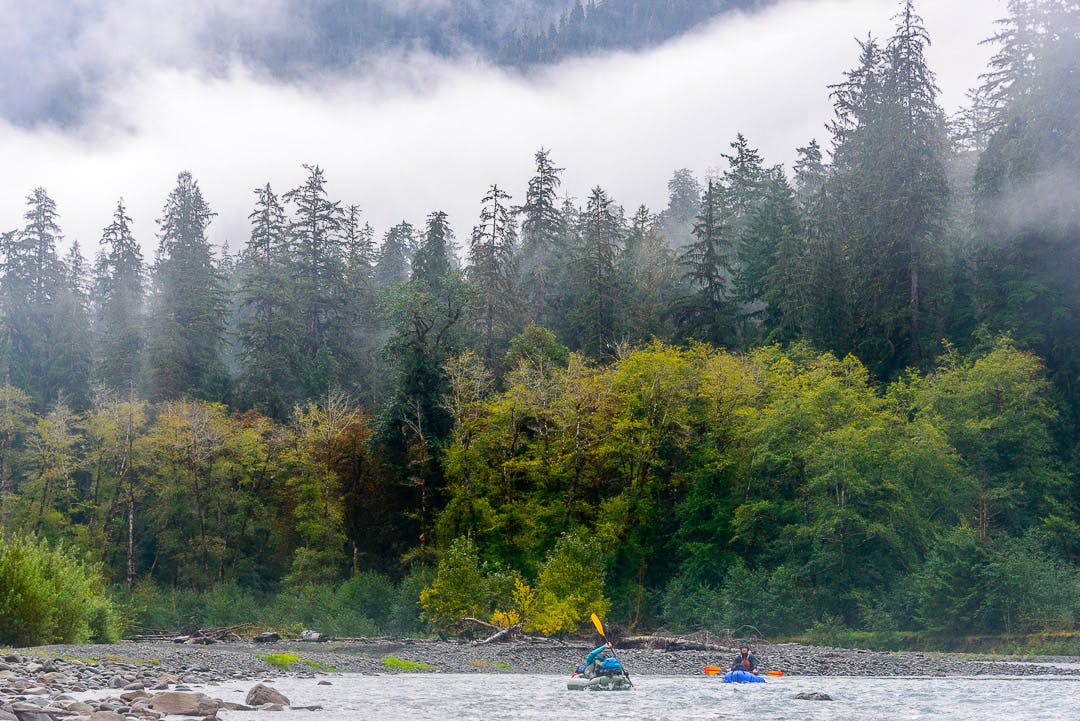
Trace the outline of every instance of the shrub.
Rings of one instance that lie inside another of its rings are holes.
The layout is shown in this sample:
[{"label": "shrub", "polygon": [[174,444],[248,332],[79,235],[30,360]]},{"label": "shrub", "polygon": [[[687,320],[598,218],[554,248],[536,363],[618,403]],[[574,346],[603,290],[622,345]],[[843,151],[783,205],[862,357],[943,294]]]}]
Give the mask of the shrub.
[{"label": "shrub", "polygon": [[111,640],[118,632],[119,618],[104,593],[105,581],[99,569],[84,564],[60,546],[51,547],[43,541],[28,538],[0,536],[0,643],[26,645],[95,640]]},{"label": "shrub", "polygon": [[462,618],[486,616],[487,584],[480,570],[477,550],[472,540],[462,537],[453,541],[440,560],[434,582],[420,592],[420,602],[423,608],[422,618],[437,632],[453,631]]},{"label": "shrub", "polygon": [[583,528],[563,535],[548,555],[540,571],[536,586],[535,613],[527,620],[525,629],[537,631],[545,635],[574,632],[594,613],[603,617],[611,604],[604,595],[604,571],[598,546]]}]

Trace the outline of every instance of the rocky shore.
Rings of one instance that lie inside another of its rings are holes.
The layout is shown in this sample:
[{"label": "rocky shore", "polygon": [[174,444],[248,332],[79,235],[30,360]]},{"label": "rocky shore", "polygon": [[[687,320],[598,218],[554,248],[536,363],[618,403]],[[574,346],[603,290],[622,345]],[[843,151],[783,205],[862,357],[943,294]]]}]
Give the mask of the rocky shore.
[{"label": "rocky shore", "polygon": [[[416,671],[439,673],[518,673],[569,674],[589,649],[591,643],[550,641],[481,644],[404,638],[315,642],[281,640],[270,643],[243,642],[194,645],[159,642],[128,642],[106,645],[53,646],[0,650],[0,721],[149,721],[176,715],[214,719],[219,709],[279,709],[289,706],[288,699],[273,695],[273,677],[285,675],[313,677],[336,672],[374,674]],[[1054,660],[1080,665],[1080,659],[1019,659],[938,653],[892,653],[784,644],[761,644],[754,649],[764,668],[801,676],[944,676],[1061,674],[1080,675],[1080,668],[1055,668]],[[737,649],[718,647],[712,650],[619,649],[619,657],[633,675],[701,675],[704,665],[727,665]],[[252,684],[246,704],[229,704],[192,689],[239,681]]]}]

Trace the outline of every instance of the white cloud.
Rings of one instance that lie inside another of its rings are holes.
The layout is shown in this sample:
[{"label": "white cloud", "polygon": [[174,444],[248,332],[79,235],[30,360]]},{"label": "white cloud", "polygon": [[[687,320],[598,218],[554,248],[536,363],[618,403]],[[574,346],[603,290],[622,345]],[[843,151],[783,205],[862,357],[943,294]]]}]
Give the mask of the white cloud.
[{"label": "white cloud", "polygon": [[[792,162],[795,148],[816,136],[825,144],[823,125],[832,114],[826,85],[837,82],[857,59],[856,37],[890,35],[897,4],[891,0],[793,0],[754,15],[729,17],[666,46],[638,54],[612,54],[570,61],[523,77],[474,62],[449,63],[419,56],[381,62],[354,77],[313,78],[303,83],[274,83],[236,63],[219,77],[176,63],[149,65],[121,75],[91,119],[77,131],[25,130],[0,124],[0,230],[21,226],[26,194],[40,184],[56,199],[67,238],[76,238],[91,255],[119,197],[123,196],[148,259],[156,246],[154,222],[180,170],[191,170],[218,216],[210,229],[216,244],[227,240],[234,251],[246,241],[253,188],[269,181],[279,194],[302,182],[304,162],[323,166],[332,198],[360,205],[379,233],[402,218],[419,225],[432,209],[446,209],[459,236],[464,238],[476,219],[480,199],[489,183],[499,183],[521,201],[536,148],[547,147],[564,172],[564,190],[579,198],[599,184],[630,211],[642,202],[659,211],[666,202],[666,183],[674,169],[687,166],[700,175],[719,164],[736,132],[743,132],[770,162]],[[992,51],[976,43],[993,32],[992,21],[1004,13],[999,3],[982,0],[923,0],[919,8],[935,41],[928,56],[938,77],[946,110],[957,109]],[[175,55],[187,47],[184,39],[154,38]]]}]

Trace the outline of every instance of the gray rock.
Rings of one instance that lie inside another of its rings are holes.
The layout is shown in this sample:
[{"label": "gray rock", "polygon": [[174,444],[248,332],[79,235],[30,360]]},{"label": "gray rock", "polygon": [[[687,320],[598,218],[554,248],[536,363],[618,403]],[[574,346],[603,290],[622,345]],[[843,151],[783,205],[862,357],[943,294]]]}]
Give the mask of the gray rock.
[{"label": "gray rock", "polygon": [[90,714],[88,717],[88,721],[126,721],[126,717],[114,711],[98,711]]},{"label": "gray rock", "polygon": [[279,634],[272,632],[263,632],[253,637],[253,642],[258,643],[271,643],[280,640]]},{"label": "gray rock", "polygon": [[822,692],[818,692],[800,692],[793,697],[796,699],[803,700],[826,701],[833,701],[832,697]]},{"label": "gray rock", "polygon": [[150,702],[150,709],[168,715],[201,716],[215,714],[222,704],[219,700],[213,699],[201,693],[191,693],[171,691],[167,691],[155,695]]},{"label": "gray rock", "polygon": [[285,706],[290,704],[290,700],[274,688],[261,684],[256,684],[246,695],[245,703],[250,706],[261,706],[267,704],[279,704]]},{"label": "gray rock", "polygon": [[327,641],[328,637],[318,632],[310,630],[302,630],[300,638],[302,641],[317,642]]}]

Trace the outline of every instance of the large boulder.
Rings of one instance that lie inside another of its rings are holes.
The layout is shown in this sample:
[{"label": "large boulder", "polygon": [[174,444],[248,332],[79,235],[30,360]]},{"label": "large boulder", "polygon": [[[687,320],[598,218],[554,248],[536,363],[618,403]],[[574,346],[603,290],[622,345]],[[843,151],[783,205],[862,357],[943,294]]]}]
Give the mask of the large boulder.
[{"label": "large boulder", "polygon": [[276,704],[284,706],[290,705],[289,699],[277,690],[263,684],[257,684],[248,693],[246,697],[245,703],[250,706],[256,707],[265,704]]},{"label": "large boulder", "polygon": [[198,716],[203,717],[214,714],[222,707],[222,701],[213,699],[202,693],[192,692],[166,691],[153,696],[149,705],[152,710],[168,715]]},{"label": "large boulder", "polygon": [[804,700],[827,701],[833,700],[831,696],[822,692],[818,692],[800,692],[794,696],[795,699]]},{"label": "large boulder", "polygon": [[88,716],[88,721],[127,721],[125,716],[114,711],[96,711]]},{"label": "large boulder", "polygon": [[253,637],[253,642],[258,643],[271,643],[280,640],[279,634],[272,632],[262,632]]}]

